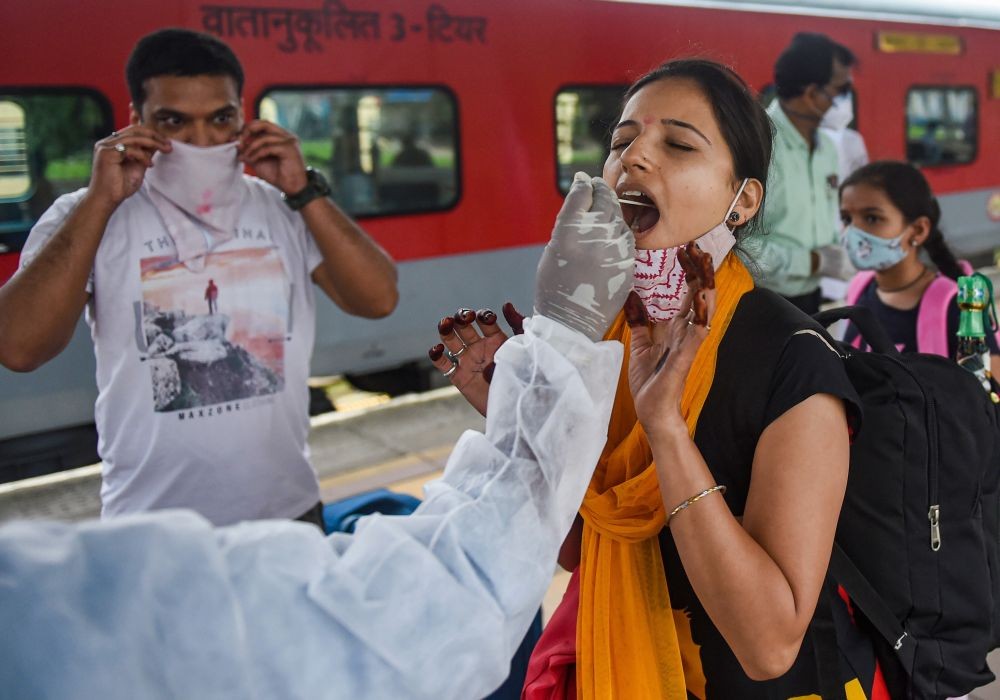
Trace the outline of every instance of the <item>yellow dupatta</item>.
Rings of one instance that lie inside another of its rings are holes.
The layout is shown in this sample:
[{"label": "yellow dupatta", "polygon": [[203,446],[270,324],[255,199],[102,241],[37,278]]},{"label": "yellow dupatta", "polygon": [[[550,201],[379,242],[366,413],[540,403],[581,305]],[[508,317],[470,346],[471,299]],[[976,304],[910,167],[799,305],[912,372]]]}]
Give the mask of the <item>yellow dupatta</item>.
[{"label": "yellow dupatta", "polygon": [[[577,633],[577,695],[584,700],[687,700],[687,681],[657,537],[665,523],[665,511],[649,444],[636,416],[628,382],[628,354],[630,330],[621,313],[605,337],[623,341],[626,351],[609,428],[608,442],[580,508],[584,523],[580,570],[580,598]],[[716,273],[716,307],[711,323],[713,329],[700,347],[686,381],[680,405],[691,437],[713,381],[718,349],[741,297],[753,288],[752,278],[735,254],[729,254]],[[704,693],[704,679],[699,668],[689,680]]]}]

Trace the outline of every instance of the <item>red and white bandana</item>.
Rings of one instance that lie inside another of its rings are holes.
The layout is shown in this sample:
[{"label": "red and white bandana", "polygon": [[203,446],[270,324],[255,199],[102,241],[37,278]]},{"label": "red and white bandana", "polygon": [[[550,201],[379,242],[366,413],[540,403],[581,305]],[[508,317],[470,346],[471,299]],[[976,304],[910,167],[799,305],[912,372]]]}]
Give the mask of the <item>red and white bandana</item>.
[{"label": "red and white bandana", "polygon": [[661,322],[671,319],[679,313],[687,292],[686,275],[677,258],[678,247],[673,248],[636,250],[634,288],[644,304],[647,313],[654,322]]}]

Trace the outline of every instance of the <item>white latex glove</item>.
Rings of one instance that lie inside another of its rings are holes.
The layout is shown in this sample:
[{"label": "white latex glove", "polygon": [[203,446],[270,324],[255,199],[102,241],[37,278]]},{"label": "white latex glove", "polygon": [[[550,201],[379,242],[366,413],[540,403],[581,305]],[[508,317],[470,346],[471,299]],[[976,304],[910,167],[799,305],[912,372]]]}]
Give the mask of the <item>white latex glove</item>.
[{"label": "white latex glove", "polygon": [[851,263],[847,251],[839,244],[834,244],[814,249],[819,260],[816,272],[818,275],[843,280],[850,280],[857,271]]},{"label": "white latex glove", "polygon": [[620,206],[612,189],[603,179],[578,172],[557,217],[550,241],[545,247],[537,269],[534,308],[537,313],[582,333],[594,341],[600,340],[623,304],[633,285],[634,269],[634,235],[623,219]]}]

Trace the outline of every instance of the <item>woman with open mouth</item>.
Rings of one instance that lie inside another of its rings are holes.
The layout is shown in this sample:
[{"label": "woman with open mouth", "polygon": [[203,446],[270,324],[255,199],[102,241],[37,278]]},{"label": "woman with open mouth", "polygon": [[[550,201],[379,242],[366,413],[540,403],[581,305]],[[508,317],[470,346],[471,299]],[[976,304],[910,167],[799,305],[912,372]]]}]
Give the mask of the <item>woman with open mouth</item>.
[{"label": "woman with open mouth", "polygon": [[[849,424],[859,400],[822,328],[782,298],[757,286],[734,246],[754,230],[763,206],[771,148],[771,123],[746,84],[730,69],[707,60],[675,60],[640,78],[628,91],[602,175],[618,196],[624,219],[636,237],[635,288],[607,335],[628,347],[605,449],[559,562],[574,573],[566,595],[534,651],[523,698],[718,700],[788,699],[820,696],[816,654],[807,631],[821,595],[849,627],[849,613],[825,577],[849,468]],[[842,649],[845,691],[848,698],[873,698],[874,654],[858,633],[857,648]],[[479,351],[503,341],[491,330],[486,346],[468,323],[446,325],[441,340],[453,353],[467,347]],[[485,395],[485,381],[453,372],[451,378],[470,399]]]}]

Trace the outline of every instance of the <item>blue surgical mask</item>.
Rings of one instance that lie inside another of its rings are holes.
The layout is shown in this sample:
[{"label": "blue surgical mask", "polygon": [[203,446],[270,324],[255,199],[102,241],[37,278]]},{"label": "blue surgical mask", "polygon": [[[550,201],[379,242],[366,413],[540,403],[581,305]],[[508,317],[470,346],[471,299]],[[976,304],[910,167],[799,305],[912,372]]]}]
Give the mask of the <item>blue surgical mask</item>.
[{"label": "blue surgical mask", "polygon": [[905,231],[893,239],[885,239],[868,233],[853,225],[847,225],[843,231],[842,236],[842,244],[845,248],[854,267],[860,270],[874,270],[879,271],[887,269],[899,263],[907,255],[901,246]]}]

